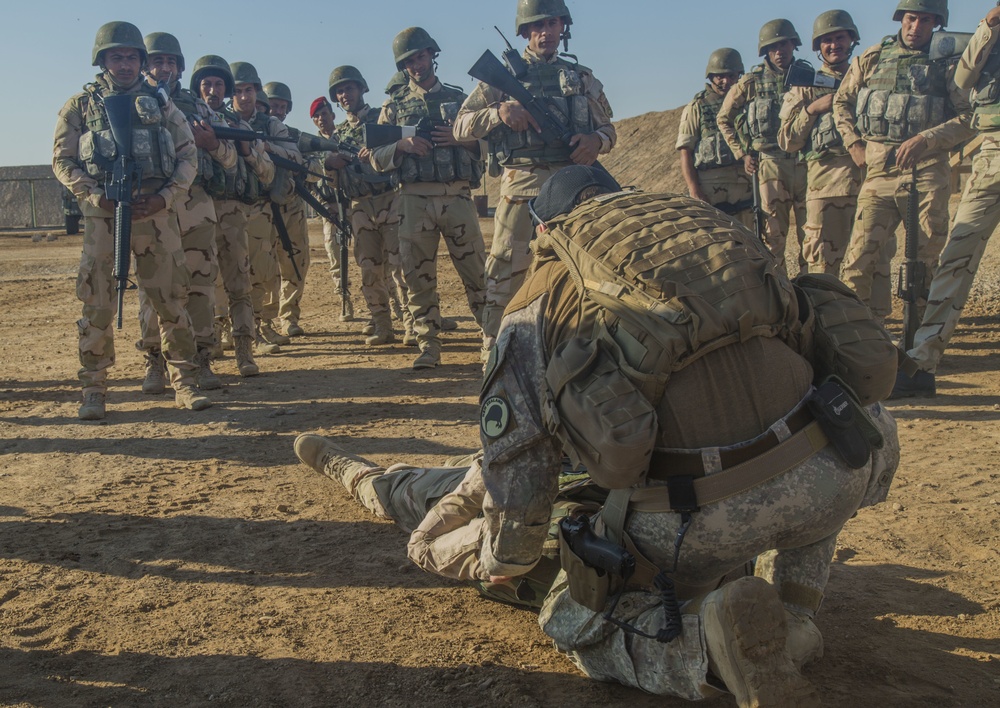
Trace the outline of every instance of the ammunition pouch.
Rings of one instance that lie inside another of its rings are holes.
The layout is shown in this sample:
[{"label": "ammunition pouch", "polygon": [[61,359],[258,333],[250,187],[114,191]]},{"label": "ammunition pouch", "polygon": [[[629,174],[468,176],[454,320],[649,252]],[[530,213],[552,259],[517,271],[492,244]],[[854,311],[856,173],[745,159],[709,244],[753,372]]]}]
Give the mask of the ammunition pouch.
[{"label": "ammunition pouch", "polygon": [[835,125],[832,112],[828,112],[821,115],[814,124],[810,138],[810,153],[815,153],[817,157],[837,148],[843,148],[843,139]]},{"label": "ammunition pouch", "polygon": [[747,130],[755,143],[768,144],[775,144],[780,124],[779,114],[780,107],[776,99],[758,96],[749,102],[747,106]]},{"label": "ammunition pouch", "polygon": [[696,169],[708,169],[728,166],[734,164],[736,160],[728,144],[720,133],[716,133],[710,136],[702,136],[694,153],[694,164]]},{"label": "ammunition pouch", "polygon": [[[173,138],[163,126],[163,116],[155,97],[144,94],[136,94],[132,124],[132,157],[141,170],[142,179],[167,181],[173,174],[176,166],[176,155]],[[79,158],[89,175],[100,181],[105,180],[108,164],[119,156],[109,125],[98,100],[89,100],[87,109],[86,122],[88,130],[81,135],[79,146]]]},{"label": "ammunition pouch", "polygon": [[902,143],[923,131],[944,122],[946,118],[946,106],[944,97],[895,92],[879,89],[866,88],[859,90],[856,109],[859,130],[864,138],[881,138],[891,142]]},{"label": "ammunition pouch", "polygon": [[468,150],[462,147],[435,147],[429,156],[423,157],[408,155],[404,158],[400,170],[400,179],[401,183],[428,182],[448,183],[458,181],[468,181],[473,189],[480,187],[483,171],[483,161],[474,158]]}]

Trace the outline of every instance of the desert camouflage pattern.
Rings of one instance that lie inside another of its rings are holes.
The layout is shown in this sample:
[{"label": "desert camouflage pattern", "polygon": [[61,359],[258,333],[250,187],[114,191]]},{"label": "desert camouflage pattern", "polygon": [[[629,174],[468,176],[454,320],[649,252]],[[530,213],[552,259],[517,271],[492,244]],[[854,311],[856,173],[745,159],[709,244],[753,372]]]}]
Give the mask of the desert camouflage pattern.
[{"label": "desert camouflage pattern", "polygon": [[761,204],[765,219],[764,242],[781,267],[786,268],[785,258],[787,238],[791,224],[791,217],[794,212],[796,225],[795,232],[798,258],[794,269],[788,272],[792,278],[807,267],[802,252],[802,245],[805,239],[807,184],[807,170],[805,165],[795,157],[773,159],[761,153],[758,169]]},{"label": "desert camouflage pattern", "polygon": [[[339,283],[340,253],[340,248],[338,240],[339,236],[339,232],[333,224],[333,223],[323,219],[324,248],[328,256],[330,264],[329,269],[331,276],[335,283]],[[328,209],[331,205],[327,204]]]},{"label": "desert camouflage pattern", "polygon": [[[490,346],[498,332],[504,309],[523,281],[531,259],[529,244],[534,230],[527,206],[528,201],[536,196],[544,183],[550,176],[571,162],[556,162],[547,164],[520,164],[505,167],[501,176],[500,193],[494,219],[494,232],[489,254],[486,261],[486,301],[482,319],[486,346]],[[500,91],[480,83],[463,104],[455,122],[455,135],[459,140],[485,139],[502,125],[495,105],[509,98]],[[581,79],[582,93],[586,96],[594,131],[601,139],[600,155],[610,153],[617,140],[617,134],[612,122],[613,113],[601,84],[589,69],[577,66],[576,70]],[[526,48],[522,57],[529,63],[566,63],[556,55],[547,60]]]},{"label": "desert camouflage pattern", "polygon": [[401,220],[399,228],[399,246],[404,278],[408,293],[408,306],[414,322],[414,329],[421,351],[440,352],[440,332],[441,318],[437,279],[437,253],[442,236],[453,264],[463,284],[468,305],[477,323],[481,326],[485,295],[485,248],[475,207],[467,188],[456,193],[435,196],[415,194],[404,187],[397,197]]},{"label": "desert camouflage pattern", "polygon": [[[772,69],[770,63],[766,62],[755,67],[741,77],[733,87],[728,91],[718,112],[716,124],[737,160],[742,160],[747,153],[743,141],[753,141],[753,150],[774,158],[784,158],[791,157],[777,146],[776,139],[778,128],[777,115],[783,93],[784,76]],[[762,102],[766,99],[775,104],[774,111],[774,124],[766,131],[770,136],[751,139],[749,134],[738,134],[736,125],[738,117],[748,110],[748,105],[757,101]]]},{"label": "desert camouflage pattern", "polygon": [[[914,346],[908,353],[922,370],[934,372],[956,328],[969,295],[977,270],[990,237],[1000,222],[1000,127],[982,128],[984,141],[973,163],[973,168],[957,210],[951,232],[939,258],[939,263],[933,275],[921,325],[914,338]],[[980,73],[995,53],[1000,29],[990,27],[985,21],[980,23],[956,70],[956,82],[963,86],[976,86]]]},{"label": "desert camouflage pattern", "polygon": [[[720,167],[702,167],[697,170],[698,181],[709,203],[714,206],[721,204],[737,204],[741,202],[752,202],[752,181],[740,162]],[[706,138],[705,133],[714,128],[716,134],[722,139],[714,122],[708,127],[703,116],[703,110],[708,103],[719,105],[711,109],[714,113],[721,105],[723,98],[709,86],[685,107],[682,113],[679,126],[676,148],[691,150],[693,154],[697,154],[700,143]],[[754,216],[752,208],[747,208],[732,216],[752,230],[754,224]]]},{"label": "desert camouflage pattern", "polygon": [[390,302],[391,293],[404,307],[404,319],[412,324],[412,315],[408,308],[409,297],[402,271],[398,232],[400,220],[395,192],[388,192],[370,197],[364,197],[352,201],[349,216],[354,234],[354,257],[361,271],[362,281],[362,292],[372,319],[389,324],[391,319]]},{"label": "desert camouflage pattern", "polygon": [[[191,320],[185,307],[190,284],[175,213],[165,210],[132,224],[131,244],[135,262],[134,277],[158,316],[161,339],[158,346],[167,362],[171,384],[194,386],[196,344],[192,332]],[[114,322],[117,311],[117,298],[113,276],[114,234],[114,216],[106,211],[104,216],[87,215],[84,220],[83,250],[76,285],[77,296],[83,304],[83,315],[77,322],[79,338],[80,378],[84,394],[107,392],[107,371],[115,362]]]},{"label": "desert camouflage pattern", "polygon": [[215,235],[219,266],[219,277],[217,281],[215,314],[217,318],[230,317],[233,336],[254,336],[254,312],[251,297],[250,264],[247,230],[249,207],[238,200],[216,200],[217,221]]},{"label": "desert camouflage pattern", "polygon": [[[261,319],[278,274],[277,257],[274,252],[272,234],[274,230],[272,213],[269,203],[251,205],[249,211],[246,228],[250,269],[251,297],[253,311],[256,319]],[[272,308],[272,317],[277,315],[277,306]]]}]

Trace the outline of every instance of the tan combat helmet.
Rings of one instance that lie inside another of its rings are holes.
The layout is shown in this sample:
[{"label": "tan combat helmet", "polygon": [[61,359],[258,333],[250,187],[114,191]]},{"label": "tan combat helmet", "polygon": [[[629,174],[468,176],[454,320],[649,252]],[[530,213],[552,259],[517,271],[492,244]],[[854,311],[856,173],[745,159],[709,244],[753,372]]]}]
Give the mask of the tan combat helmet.
[{"label": "tan combat helmet", "polygon": [[410,27],[397,34],[393,42],[394,61],[398,70],[403,72],[405,59],[425,49],[429,49],[435,55],[441,51],[435,40],[431,37],[427,31],[419,27]]},{"label": "tan combat helmet", "polygon": [[281,82],[269,82],[263,86],[263,91],[266,95],[268,99],[275,98],[286,101],[288,105],[288,111],[291,112],[292,108],[292,100],[290,88],[285,84]]},{"label": "tan combat helmet", "polygon": [[710,78],[714,74],[723,74],[732,73],[738,76],[744,73],[744,66],[741,55],[736,49],[730,48],[721,48],[714,51],[710,56],[706,70],[706,78]]},{"label": "tan combat helmet", "polygon": [[120,47],[133,48],[139,50],[142,62],[145,63],[147,54],[142,34],[136,26],[130,23],[121,21],[114,21],[102,25],[97,32],[93,49],[92,60],[92,66],[100,66],[103,52],[107,50]]},{"label": "tan combat helmet", "polygon": [[335,91],[337,86],[348,81],[353,81],[359,84],[362,95],[368,92],[369,88],[364,78],[361,73],[356,67],[348,65],[343,65],[335,68],[331,73],[329,77],[329,94],[332,101],[336,102]]},{"label": "tan combat helmet", "polygon": [[[183,72],[185,68],[184,59],[178,40],[174,35],[162,32],[148,34],[144,39],[144,43],[148,57],[159,54],[172,55],[176,57],[179,72]],[[180,74],[176,78],[180,78]]]},{"label": "tan combat helmet", "polygon": [[248,62],[235,62],[230,64],[230,70],[235,84],[244,83],[249,83],[254,85],[258,93],[263,92],[263,88],[256,68]]},{"label": "tan combat helmet", "polygon": [[799,36],[792,23],[786,19],[775,19],[764,24],[760,31],[758,45],[759,56],[765,56],[768,47],[778,42],[785,40],[791,40],[796,48],[801,47],[801,41]]},{"label": "tan combat helmet", "polygon": [[939,19],[939,23],[941,27],[946,27],[948,20],[948,9],[947,0],[900,0],[893,17],[893,21],[900,21],[906,12],[925,13],[937,15]]},{"label": "tan combat helmet", "polygon": [[572,24],[572,18],[564,0],[519,0],[516,15],[516,33],[520,35],[522,28],[537,21],[553,17],[562,17],[567,28]]},{"label": "tan combat helmet", "polygon": [[831,10],[820,15],[814,22],[812,44],[813,51],[820,51],[820,39],[825,35],[840,31],[845,31],[849,33],[856,44],[860,41],[860,34],[850,14],[842,10]]},{"label": "tan combat helmet", "polygon": [[221,57],[217,55],[207,55],[198,59],[195,63],[190,83],[190,90],[197,95],[201,96],[200,87],[201,79],[206,76],[216,76],[224,80],[226,91],[225,97],[231,97],[234,91],[234,80],[230,65]]}]

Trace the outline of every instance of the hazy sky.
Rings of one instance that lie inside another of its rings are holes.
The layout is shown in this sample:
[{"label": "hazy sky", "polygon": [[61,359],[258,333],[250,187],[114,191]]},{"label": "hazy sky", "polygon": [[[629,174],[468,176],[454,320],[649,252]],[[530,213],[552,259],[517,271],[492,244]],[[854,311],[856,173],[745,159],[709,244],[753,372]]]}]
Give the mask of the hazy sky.
[{"label": "hazy sky", "polygon": [[[219,54],[229,61],[251,61],[265,82],[278,80],[290,85],[295,103],[288,124],[313,131],[307,108],[314,98],[327,94],[329,71],[339,64],[352,64],[360,68],[372,89],[367,100],[375,106],[384,100],[382,89],[394,70],[391,51],[392,37],[403,28],[417,24],[426,28],[441,46],[439,76],[469,92],[474,85],[466,72],[485,48],[498,54],[504,45],[492,27],[497,24],[519,50],[525,43],[514,35],[515,0],[470,1],[466,0],[334,2],[307,0],[220,2],[181,0],[135,3],[91,3],[63,0],[3,3],[0,49],[7,75],[6,103],[0,115],[0,166],[49,163],[53,128],[60,106],[97,72],[90,65],[94,37],[99,25],[112,20],[129,20],[145,34],[166,30],[179,38],[189,69],[202,54]],[[788,11],[805,44],[798,55],[817,63],[810,42],[813,19],[823,11],[837,7],[851,11],[862,33],[862,49],[899,29],[892,21],[896,0],[847,0],[832,8],[824,2],[776,2],[772,0],[706,0],[692,2],[620,0],[566,0],[574,20],[570,51],[603,82],[617,119],[680,106],[701,88],[707,56],[717,47],[732,46],[740,50],[748,67],[757,62],[756,39],[761,24]],[[949,30],[971,31],[995,2],[975,0],[952,0]]]}]

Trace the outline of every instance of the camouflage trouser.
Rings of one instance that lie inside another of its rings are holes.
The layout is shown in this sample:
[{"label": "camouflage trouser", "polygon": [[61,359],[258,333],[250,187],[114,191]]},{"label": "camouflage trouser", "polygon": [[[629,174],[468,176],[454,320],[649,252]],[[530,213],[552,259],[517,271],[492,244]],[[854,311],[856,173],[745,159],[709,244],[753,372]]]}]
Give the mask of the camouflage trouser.
[{"label": "camouflage trouser", "polygon": [[908,353],[923,371],[935,371],[957,325],[969,295],[980,262],[990,237],[1000,222],[1000,150],[995,146],[989,149],[984,148],[973,162],[973,170],[960,203],[950,235],[940,255],[938,267],[934,272],[921,325],[914,337],[914,347]]},{"label": "camouflage trouser", "polygon": [[281,243],[276,225],[272,233],[272,248],[277,264],[277,272],[267,286],[268,292],[264,305],[262,319],[277,318],[287,323],[297,323],[300,318],[300,305],[310,262],[310,255],[308,235],[308,226],[303,202],[297,197],[293,197],[291,201],[280,207],[281,214],[294,254],[294,260]]},{"label": "camouflage trouser", "polygon": [[[190,280],[186,309],[190,317],[194,337],[198,349],[209,348],[215,343],[214,322],[216,281],[218,274],[218,266],[215,237],[215,224],[210,221],[205,221],[180,236]],[[159,318],[145,291],[139,290],[139,315],[141,338],[139,349],[149,352],[160,349],[161,342]]]},{"label": "camouflage trouser", "polygon": [[[132,222],[131,248],[135,258],[135,279],[159,317],[162,353],[167,362],[172,385],[193,384],[195,367],[193,360],[196,350],[190,318],[185,308],[190,280],[184,260],[176,212],[164,210],[149,218]],[[83,248],[76,286],[77,297],[83,304],[82,318],[78,321],[80,370],[78,374],[85,394],[106,391],[107,371],[115,362],[114,329],[118,307],[113,274],[114,234],[114,217],[86,216],[84,220]]]},{"label": "camouflage trouser", "polygon": [[[714,206],[721,207],[735,219],[752,231],[755,227],[755,217],[752,207],[753,199],[751,178],[746,173],[742,162],[730,166],[698,170],[698,181],[709,203]],[[746,206],[732,214],[733,208],[741,204]]]},{"label": "camouflage trouser", "polygon": [[[405,309],[409,301],[406,286],[403,280],[398,238],[399,216],[396,207],[396,195],[390,192],[372,197],[361,198],[353,201],[350,215],[354,236],[354,257],[361,271],[363,295],[372,318],[390,320],[389,298],[391,289]],[[412,321],[412,316],[406,308],[404,317]]]},{"label": "camouflage trouser", "polygon": [[[272,245],[273,218],[270,204],[252,206],[246,228],[249,255],[252,309],[256,318],[262,318],[269,287],[277,276],[277,264]],[[276,311],[271,316],[276,316]]]},{"label": "camouflage trouser", "polygon": [[[722,501],[703,505],[694,515],[680,549],[678,571],[674,574],[680,599],[696,600],[681,604],[683,635],[668,644],[631,634],[602,621],[601,615],[571,600],[566,572],[560,572],[539,616],[540,627],[590,678],[615,681],[653,693],[679,696],[691,700],[716,696],[719,692],[707,683],[708,657],[705,642],[705,629],[697,600],[716,587],[721,578],[757,556],[756,573],[780,591],[785,607],[812,616],[821,602],[840,528],[857,510],[872,479],[898,464],[899,449],[895,423],[883,407],[873,419],[887,442],[875,455],[875,461],[853,471],[829,445],[811,458],[767,482]],[[681,523],[680,514],[633,511],[627,525],[628,534],[658,568],[671,568],[674,542]],[[664,626],[664,612],[659,595],[626,591],[614,616],[653,636]]]},{"label": "camouflage trouser", "polygon": [[254,314],[251,299],[250,266],[247,232],[248,206],[236,200],[218,200],[216,206],[218,221],[215,231],[216,246],[218,251],[219,271],[216,294],[216,317],[231,317],[233,336],[254,336]]},{"label": "camouflage trouser", "polygon": [[765,243],[778,262],[779,267],[786,267],[785,260],[787,238],[793,210],[795,215],[798,261],[797,265],[798,271],[788,273],[791,278],[806,268],[801,246],[805,238],[807,175],[807,166],[793,158],[769,159],[762,158],[759,162],[759,187],[762,208],[765,215]]},{"label": "camouflage trouser", "polygon": [[[325,219],[323,221],[324,247],[327,253],[330,263],[330,273],[335,283],[339,283],[340,253],[340,247],[337,233],[333,224]],[[335,211],[337,207],[326,204],[327,208]]]},{"label": "camouflage trouser", "polygon": [[494,232],[490,250],[485,266],[487,292],[483,315],[483,328],[488,344],[492,344],[499,330],[504,310],[523,282],[533,257],[529,245],[534,230],[528,207],[529,197],[515,197],[502,195],[497,205],[494,220]]},{"label": "camouflage trouser", "polygon": [[428,196],[404,193],[397,196],[401,218],[399,230],[400,253],[409,300],[409,308],[414,320],[414,328],[421,350],[440,351],[440,311],[437,284],[437,254],[442,235],[457,272],[463,283],[468,304],[477,323],[481,324],[485,292],[484,268],[485,264],[485,248],[478,222],[478,217],[470,195]]},{"label": "camouflage trouser", "polygon": [[[883,318],[892,312],[891,261],[897,249],[896,230],[906,215],[910,174],[902,175],[895,169],[884,176],[868,176],[862,187],[854,227],[842,267],[842,278],[869,307],[876,316]],[[918,223],[919,227],[918,258],[926,264],[925,287],[929,285],[934,266],[948,234],[948,202],[950,195],[950,169],[947,160],[940,160],[920,170],[916,176],[920,198]]]},{"label": "camouflage trouser", "polygon": [[806,205],[805,239],[802,245],[802,253],[810,273],[823,273],[839,276],[840,269],[852,231],[857,205],[857,197],[808,198]]}]

